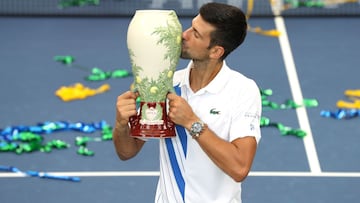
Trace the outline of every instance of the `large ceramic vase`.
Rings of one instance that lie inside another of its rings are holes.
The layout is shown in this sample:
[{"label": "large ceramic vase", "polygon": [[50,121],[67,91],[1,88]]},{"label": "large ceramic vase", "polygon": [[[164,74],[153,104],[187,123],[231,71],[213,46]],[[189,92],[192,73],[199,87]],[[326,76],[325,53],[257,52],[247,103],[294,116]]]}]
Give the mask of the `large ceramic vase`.
[{"label": "large ceramic vase", "polygon": [[170,92],[173,92],[173,76],[180,57],[181,49],[181,41],[182,27],[174,10],[137,10],[128,27],[127,42],[134,78],[134,82],[132,86],[133,90],[139,92],[140,102],[138,114],[130,118],[130,126],[132,137],[162,138],[175,136],[175,124],[168,118],[167,113],[166,95]]}]

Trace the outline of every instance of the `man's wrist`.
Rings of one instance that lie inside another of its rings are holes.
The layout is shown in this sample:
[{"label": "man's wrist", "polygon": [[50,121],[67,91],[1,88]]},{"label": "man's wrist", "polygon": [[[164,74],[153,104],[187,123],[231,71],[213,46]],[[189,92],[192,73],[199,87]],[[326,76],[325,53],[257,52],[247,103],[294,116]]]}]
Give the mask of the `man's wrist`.
[{"label": "man's wrist", "polygon": [[121,128],[125,128],[128,127],[128,121],[122,120],[124,121],[120,121],[116,120],[115,127]]},{"label": "man's wrist", "polygon": [[189,131],[190,135],[195,139],[199,138],[200,136],[204,131],[207,127],[207,123],[206,125],[203,121],[199,120],[194,122],[193,122]]},{"label": "man's wrist", "polygon": [[115,133],[117,136],[121,136],[128,135],[129,131],[129,127],[128,123],[123,122],[119,121],[116,121],[114,129]]}]

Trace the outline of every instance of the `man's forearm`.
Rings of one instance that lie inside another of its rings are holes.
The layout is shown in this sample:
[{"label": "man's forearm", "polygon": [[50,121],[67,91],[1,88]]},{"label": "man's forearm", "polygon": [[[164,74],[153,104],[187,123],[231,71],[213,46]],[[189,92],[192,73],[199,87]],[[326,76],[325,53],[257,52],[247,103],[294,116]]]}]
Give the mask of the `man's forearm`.
[{"label": "man's forearm", "polygon": [[115,127],[113,130],[113,143],[114,143],[117,154],[121,160],[126,160],[131,158],[135,156],[141,149],[145,141],[137,139],[130,136],[130,130],[128,125],[122,125],[116,122]]}]

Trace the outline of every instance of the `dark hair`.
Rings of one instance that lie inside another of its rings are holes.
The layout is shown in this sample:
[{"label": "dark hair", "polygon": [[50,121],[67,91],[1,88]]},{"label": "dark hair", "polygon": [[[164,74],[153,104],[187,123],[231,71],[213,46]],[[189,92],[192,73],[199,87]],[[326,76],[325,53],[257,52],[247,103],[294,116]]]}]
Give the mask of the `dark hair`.
[{"label": "dark hair", "polygon": [[214,26],[217,29],[211,33],[211,39],[209,47],[210,48],[217,45],[224,47],[225,52],[221,59],[225,59],[229,54],[241,44],[242,44],[246,36],[247,28],[247,24],[245,15],[241,9],[234,6],[229,5],[220,3],[213,2],[205,4],[201,7],[199,12],[201,17],[207,22]]}]

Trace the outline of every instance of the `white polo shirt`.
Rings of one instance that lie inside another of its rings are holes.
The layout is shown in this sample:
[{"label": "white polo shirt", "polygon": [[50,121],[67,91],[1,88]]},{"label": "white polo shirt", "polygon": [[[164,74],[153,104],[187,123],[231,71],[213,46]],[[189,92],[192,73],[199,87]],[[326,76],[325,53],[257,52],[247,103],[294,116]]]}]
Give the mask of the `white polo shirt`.
[{"label": "white polo shirt", "polygon": [[[183,127],[177,128],[177,136],[173,138],[160,139],[160,175],[155,200],[156,203],[176,203],[180,202],[193,203],[241,203],[241,183],[236,182],[213,163],[197,143]],[[175,72],[174,79],[174,86],[178,86],[181,91],[181,96],[186,99],[191,106],[196,115],[207,124],[210,129],[218,136],[223,139],[230,142],[238,138],[248,136],[254,136],[258,143],[261,137],[260,128],[261,106],[261,97],[259,88],[254,81],[231,69],[224,63],[220,71],[211,83],[206,86],[195,93],[191,89],[189,83],[189,75],[192,65],[191,61],[187,68]],[[179,131],[184,131],[185,136],[179,135]]]}]

